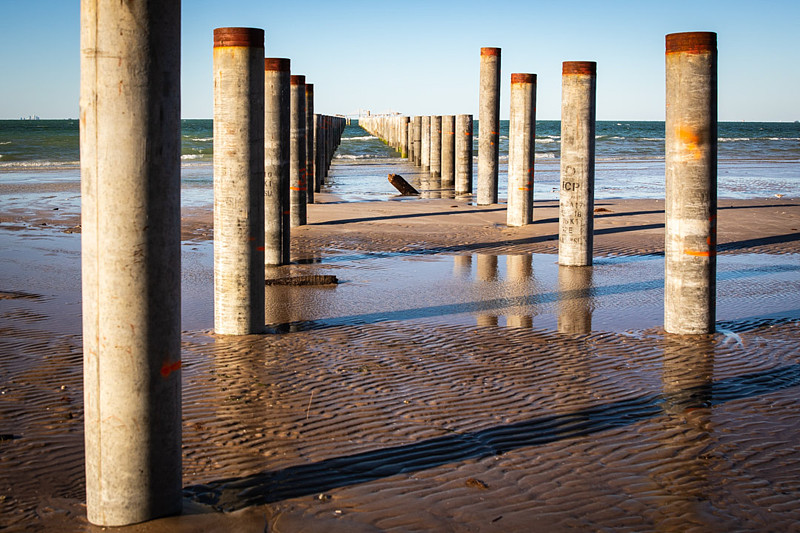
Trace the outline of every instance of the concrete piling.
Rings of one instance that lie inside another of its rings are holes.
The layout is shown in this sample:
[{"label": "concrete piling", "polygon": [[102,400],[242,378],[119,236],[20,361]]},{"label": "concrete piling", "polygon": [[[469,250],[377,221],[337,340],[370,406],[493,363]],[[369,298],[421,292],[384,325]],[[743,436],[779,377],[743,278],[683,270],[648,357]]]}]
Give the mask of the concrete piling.
[{"label": "concrete piling", "polygon": [[421,149],[422,139],[421,135],[422,123],[422,116],[415,116],[413,124],[413,147],[414,157],[413,161],[416,166],[421,166]]},{"label": "concrete piling", "polygon": [[99,526],[123,526],[181,512],[181,467],[180,182],[180,1],[134,2],[124,5],[82,0],[80,16],[81,24],[80,151],[81,167],[82,265],[86,500],[88,521]]},{"label": "concrete piling", "polygon": [[559,264],[567,266],[587,266],[592,264],[593,240],[596,96],[596,63],[588,61],[569,61],[562,64],[561,150],[559,206]]},{"label": "concrete piling", "polygon": [[290,60],[282,58],[265,58],[265,176],[265,265],[281,265],[290,263],[289,251],[290,234],[289,207],[289,144],[290,122],[289,112],[290,94]]},{"label": "concrete piling", "polygon": [[501,54],[501,48],[481,47],[480,62],[479,123],[478,183],[477,198],[477,205],[488,205],[498,203],[499,143],[500,62]]},{"label": "concrete piling", "polygon": [[305,75],[290,75],[290,227],[306,225],[307,217],[306,147]]},{"label": "concrete piling", "polygon": [[665,163],[666,171],[665,292],[665,310],[664,327],[667,332],[679,334],[707,334],[715,331],[717,187],[717,53],[716,34],[711,32],[692,32],[666,35],[666,118]]},{"label": "concrete piling", "polygon": [[532,212],[535,148],[536,74],[515,73],[511,75],[511,90],[510,97],[511,103],[509,127],[509,152],[507,226],[524,226],[532,223]]},{"label": "concrete piling", "polygon": [[400,152],[402,158],[409,158],[409,145],[408,141],[409,131],[409,117],[405,116],[400,118]]},{"label": "concrete piling", "polygon": [[252,28],[219,28],[214,31],[214,316],[215,333],[242,335],[262,332],[264,325],[264,221],[265,107],[264,31]]},{"label": "concrete piling", "polygon": [[442,127],[441,129],[442,120],[442,116],[430,116],[430,160],[429,171],[432,178],[441,178],[441,145],[442,139],[441,135]]},{"label": "concrete piling", "polygon": [[314,114],[313,117],[314,139],[314,156],[313,160],[314,170],[314,188],[315,194],[320,192],[324,172],[322,170],[322,139],[323,133],[322,116],[318,114]]},{"label": "concrete piling", "polygon": [[473,184],[473,119],[472,115],[464,114],[456,116],[455,137],[455,191],[457,196],[468,196],[472,194]]},{"label": "concrete piling", "polygon": [[430,140],[431,136],[430,134],[431,116],[423,116],[421,123],[421,166],[424,171],[429,171],[430,167]]},{"label": "concrete piling", "polygon": [[441,165],[442,189],[454,189],[455,185],[455,115],[442,116],[441,155]]},{"label": "concrete piling", "polygon": [[314,204],[314,194],[316,186],[316,179],[314,173],[315,144],[314,137],[315,133],[314,120],[314,85],[306,82],[305,87],[305,109],[306,123],[305,127],[306,151],[306,162],[305,166],[306,172],[306,200],[308,204]]}]

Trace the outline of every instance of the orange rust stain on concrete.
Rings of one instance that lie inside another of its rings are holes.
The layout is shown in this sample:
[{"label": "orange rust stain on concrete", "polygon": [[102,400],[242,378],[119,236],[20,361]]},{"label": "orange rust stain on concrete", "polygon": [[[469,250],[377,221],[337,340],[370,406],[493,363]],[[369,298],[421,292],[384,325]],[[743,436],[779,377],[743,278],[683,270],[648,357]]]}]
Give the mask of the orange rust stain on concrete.
[{"label": "orange rust stain on concrete", "polygon": [[678,138],[683,146],[684,149],[692,155],[692,159],[699,159],[703,156],[700,147],[702,140],[701,136],[696,131],[690,127],[681,125],[678,129]]}]

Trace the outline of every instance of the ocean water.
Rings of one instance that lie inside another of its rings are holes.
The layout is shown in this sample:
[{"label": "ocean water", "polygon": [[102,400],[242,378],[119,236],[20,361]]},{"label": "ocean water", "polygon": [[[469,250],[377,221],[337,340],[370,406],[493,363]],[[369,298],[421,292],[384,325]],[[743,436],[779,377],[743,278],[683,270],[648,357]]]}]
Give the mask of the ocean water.
[{"label": "ocean water", "polygon": [[[800,197],[800,123],[721,122],[719,126],[718,163],[718,185],[720,198],[756,198],[777,195]],[[596,133],[596,197],[600,199],[621,198],[662,198],[664,194],[664,122],[598,121]],[[44,120],[34,121],[0,120],[0,182],[71,180],[79,180],[79,136],[77,120]],[[386,179],[388,173],[413,172],[413,168],[393,150],[358,126],[355,120],[345,131],[324,190],[336,194],[345,200],[385,200],[394,197],[396,192]],[[184,205],[198,205],[211,202],[213,143],[212,120],[182,120],[182,173]],[[560,121],[538,121],[536,129],[535,199],[550,200],[557,198],[559,175]],[[508,121],[501,121],[500,142],[500,197],[504,199],[508,156]],[[478,125],[476,120],[474,142],[475,172],[477,168],[477,139]]]}]

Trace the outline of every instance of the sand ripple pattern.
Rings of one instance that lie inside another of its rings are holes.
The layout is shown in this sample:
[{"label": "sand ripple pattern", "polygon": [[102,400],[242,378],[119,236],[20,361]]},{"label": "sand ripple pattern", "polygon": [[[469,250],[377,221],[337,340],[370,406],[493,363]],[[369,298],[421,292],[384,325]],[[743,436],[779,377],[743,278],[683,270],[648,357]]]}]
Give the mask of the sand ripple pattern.
[{"label": "sand ripple pattern", "polygon": [[[735,530],[790,531],[800,520],[800,414],[795,403],[800,384],[799,322],[767,319],[727,325],[725,332],[698,339],[681,339],[650,330],[628,333],[560,334],[549,330],[456,326],[399,321],[277,334],[234,338],[200,332],[184,334],[184,479],[186,497],[215,510],[243,510],[267,519],[271,531],[293,531],[311,523],[328,531],[388,531]],[[0,350],[22,356],[0,359],[0,434],[1,526],[28,530],[82,528],[83,472],[80,338],[6,327],[0,337]]]},{"label": "sand ripple pattern", "polygon": [[[800,381],[800,362],[793,342],[800,330],[797,321],[753,329],[742,326],[735,338],[722,334],[698,340],[673,339],[653,330],[637,335],[602,333],[573,337],[546,331],[434,326],[401,323],[338,327],[321,337],[312,332],[239,339],[198,337],[187,345],[193,379],[186,398],[187,496],[224,511],[262,505],[277,531],[306,519],[400,531],[533,530],[593,529],[650,530],[753,529],[791,527],[800,517],[793,500],[800,494],[797,450],[800,415],[792,406]],[[210,403],[215,406],[213,414],[199,408]]]}]

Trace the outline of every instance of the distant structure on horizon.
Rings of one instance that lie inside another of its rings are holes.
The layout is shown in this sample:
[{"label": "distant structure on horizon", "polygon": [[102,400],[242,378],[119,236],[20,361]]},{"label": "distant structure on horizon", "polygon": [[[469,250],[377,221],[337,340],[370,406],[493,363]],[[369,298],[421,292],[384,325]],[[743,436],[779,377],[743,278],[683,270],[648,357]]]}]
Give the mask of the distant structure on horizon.
[{"label": "distant structure on horizon", "polygon": [[27,117],[21,117],[20,120],[40,120],[40,117],[36,115],[31,115]]}]

